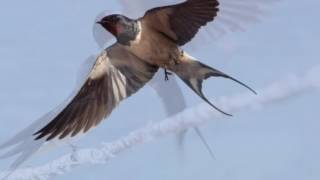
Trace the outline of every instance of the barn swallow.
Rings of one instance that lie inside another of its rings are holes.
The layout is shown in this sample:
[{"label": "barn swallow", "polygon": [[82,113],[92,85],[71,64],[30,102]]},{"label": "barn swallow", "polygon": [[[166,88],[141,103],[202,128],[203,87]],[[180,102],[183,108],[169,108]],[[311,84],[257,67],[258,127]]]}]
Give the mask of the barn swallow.
[{"label": "barn swallow", "polygon": [[90,129],[96,126],[104,119],[110,115],[113,110],[123,100],[134,94],[148,82],[160,68],[165,70],[166,80],[172,72],[180,78],[198,95],[206,102],[217,110],[226,115],[232,116],[221,110],[210,102],[204,95],[202,91],[202,85],[203,81],[211,77],[221,77],[230,79],[244,86],[254,93],[257,93],[248,86],[232,77],[220,71],[210,67],[200,62],[182,50],[181,47],[193,39],[201,27],[214,20],[219,11],[219,2],[216,0],[188,0],[181,3],[169,6],[155,8],[147,11],[143,17],[136,19],[131,19],[123,15],[117,14],[110,15],[103,18],[98,22],[105,30],[113,35],[117,39],[116,43],[106,49],[97,57],[96,61],[83,85],[78,92],[70,102],[50,123],[34,134],[36,140],[44,138],[48,141],[55,138],[62,139],[69,136],[73,137],[81,132],[86,132]]}]

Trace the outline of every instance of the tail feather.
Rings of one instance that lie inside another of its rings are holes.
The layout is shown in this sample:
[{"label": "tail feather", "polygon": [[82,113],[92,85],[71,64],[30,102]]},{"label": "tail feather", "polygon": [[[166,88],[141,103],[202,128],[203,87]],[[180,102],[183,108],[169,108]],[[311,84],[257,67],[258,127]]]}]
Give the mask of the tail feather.
[{"label": "tail feather", "polygon": [[191,58],[191,56],[185,55],[184,55],[181,63],[177,65],[173,68],[171,70],[177,74],[195,93],[207,103],[215,109],[223,114],[228,116],[232,116],[231,114],[227,113],[216,106],[209,101],[203,93],[202,88],[203,81],[211,77],[221,77],[229,79],[243,86],[255,94],[258,94],[254,90],[247,85],[240,81],[220,71],[206,65],[200,62],[196,61]]},{"label": "tail feather", "polygon": [[206,65],[199,62],[202,66],[206,68],[211,69],[212,72],[209,75],[208,73],[209,77],[208,75],[205,79],[207,79],[212,76],[218,77],[222,77],[232,80],[237,83],[243,86],[253,93],[257,95],[257,92],[249,86],[242,82],[222,72],[212,68]]},{"label": "tail feather", "polygon": [[202,90],[202,84],[203,80],[197,79],[183,79],[183,80],[195,93],[207,103],[215,109],[223,114],[227,115],[228,116],[232,116],[231,114],[227,113],[216,106],[209,101],[203,93]]}]

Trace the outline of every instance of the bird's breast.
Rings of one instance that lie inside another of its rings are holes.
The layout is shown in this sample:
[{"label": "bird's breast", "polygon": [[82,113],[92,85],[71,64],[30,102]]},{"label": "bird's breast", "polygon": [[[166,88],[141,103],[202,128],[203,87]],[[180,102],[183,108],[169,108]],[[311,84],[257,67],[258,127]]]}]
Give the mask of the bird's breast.
[{"label": "bird's breast", "polygon": [[171,54],[176,52],[178,48],[176,45],[169,40],[164,37],[159,33],[143,25],[143,23],[139,22],[140,30],[140,31],[135,40],[131,41],[129,46],[127,46],[127,49],[140,58],[152,64],[157,64],[155,65],[163,66],[165,63],[170,61],[170,56]]}]

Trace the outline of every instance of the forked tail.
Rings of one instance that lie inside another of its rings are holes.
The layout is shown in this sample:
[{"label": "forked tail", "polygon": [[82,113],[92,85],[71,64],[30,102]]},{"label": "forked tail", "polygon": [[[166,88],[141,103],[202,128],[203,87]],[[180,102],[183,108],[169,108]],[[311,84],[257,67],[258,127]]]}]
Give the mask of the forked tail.
[{"label": "forked tail", "polygon": [[255,94],[257,94],[254,90],[247,85],[236,79],[222,72],[208,66],[202,63],[197,61],[193,58],[185,53],[181,56],[181,62],[170,69],[172,71],[176,73],[188,86],[206,102],[214,108],[225,115],[232,116],[232,115],[225,112],[214,105],[206,98],[202,91],[202,85],[203,81],[211,77],[221,77],[233,80],[234,81],[245,87]]}]

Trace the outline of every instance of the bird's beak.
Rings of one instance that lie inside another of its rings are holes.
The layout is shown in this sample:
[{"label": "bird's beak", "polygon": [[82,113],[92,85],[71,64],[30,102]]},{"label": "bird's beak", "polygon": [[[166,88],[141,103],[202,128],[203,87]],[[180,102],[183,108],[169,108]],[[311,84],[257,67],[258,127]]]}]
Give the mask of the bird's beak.
[{"label": "bird's beak", "polygon": [[99,24],[103,26],[103,25],[108,24],[106,25],[110,25],[114,24],[110,21],[97,21],[96,24]]}]

